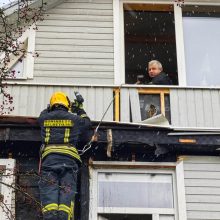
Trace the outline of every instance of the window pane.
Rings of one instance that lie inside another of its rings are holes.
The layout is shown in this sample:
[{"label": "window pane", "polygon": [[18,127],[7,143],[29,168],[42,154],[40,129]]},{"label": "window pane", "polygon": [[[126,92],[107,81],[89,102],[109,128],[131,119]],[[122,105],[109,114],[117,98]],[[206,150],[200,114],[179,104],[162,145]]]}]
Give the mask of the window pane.
[{"label": "window pane", "polygon": [[184,42],[186,62],[186,69],[187,85],[192,86],[220,86],[220,78],[219,69],[217,63],[219,62],[220,54],[220,46],[219,42],[220,36],[220,26],[219,7],[194,6],[185,6],[183,9],[183,16]]},{"label": "window pane", "polygon": [[173,200],[172,179],[172,175],[164,174],[127,174],[121,173],[107,174],[99,174],[98,181],[98,207],[128,207],[135,208],[133,207],[144,208],[173,208]]},{"label": "window pane", "polygon": [[161,108],[160,99],[160,95],[142,94],[140,95],[139,96],[140,104],[141,116],[141,120],[144,120],[150,118],[159,114],[161,114]]},{"label": "window pane", "polygon": [[146,69],[148,61],[154,60],[158,60],[162,63],[164,70],[171,78],[174,84],[178,84],[177,75],[176,49],[173,5],[161,4],[124,4],[124,26],[125,48],[125,77],[126,83],[136,83],[139,77],[143,76],[143,82],[147,84],[150,80]]},{"label": "window pane", "polygon": [[24,67],[24,65],[26,58],[21,58],[13,67],[11,70],[10,77],[11,78],[18,78],[23,77]]}]

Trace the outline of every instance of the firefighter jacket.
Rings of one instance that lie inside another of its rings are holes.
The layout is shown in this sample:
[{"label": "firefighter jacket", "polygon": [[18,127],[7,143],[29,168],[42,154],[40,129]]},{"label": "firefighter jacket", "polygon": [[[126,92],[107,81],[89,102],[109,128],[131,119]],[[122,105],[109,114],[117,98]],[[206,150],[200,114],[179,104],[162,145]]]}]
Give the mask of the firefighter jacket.
[{"label": "firefighter jacket", "polygon": [[42,151],[42,160],[48,155],[52,153],[67,155],[79,161],[81,161],[77,148],[80,137],[84,132],[88,132],[88,130],[91,125],[90,120],[83,109],[78,116],[70,112],[66,109],[60,106],[50,111],[46,109],[42,111],[38,119],[38,123],[40,124],[41,130],[41,136],[42,142],[44,147]]}]

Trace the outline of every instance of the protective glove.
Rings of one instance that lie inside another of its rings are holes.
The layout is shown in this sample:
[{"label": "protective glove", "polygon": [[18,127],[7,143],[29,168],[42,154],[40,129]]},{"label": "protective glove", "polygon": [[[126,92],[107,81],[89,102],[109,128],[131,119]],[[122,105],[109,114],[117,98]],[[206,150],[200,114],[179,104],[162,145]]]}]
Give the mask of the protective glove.
[{"label": "protective glove", "polygon": [[75,101],[71,103],[71,112],[74,113],[75,113],[81,117],[85,118],[83,117],[88,117],[86,114],[85,110],[83,108],[83,104],[78,102],[77,100],[73,100]]}]

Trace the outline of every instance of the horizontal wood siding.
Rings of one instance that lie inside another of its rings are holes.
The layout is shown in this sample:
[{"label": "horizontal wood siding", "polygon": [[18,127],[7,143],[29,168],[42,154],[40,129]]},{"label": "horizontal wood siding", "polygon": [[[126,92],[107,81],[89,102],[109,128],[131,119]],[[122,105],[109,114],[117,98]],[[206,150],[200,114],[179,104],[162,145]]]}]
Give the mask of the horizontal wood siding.
[{"label": "horizontal wood siding", "polygon": [[39,57],[35,58],[34,73],[34,82],[67,83],[71,82],[77,84],[114,84],[114,77],[113,24],[113,0],[73,0],[65,0],[54,8],[47,11],[47,15],[43,21],[39,23],[36,35],[36,50],[39,54]]},{"label": "horizontal wood siding", "polygon": [[[85,101],[84,102],[84,107],[89,117],[93,120],[101,120],[104,113],[111,102],[113,98],[113,88],[107,87],[88,87],[66,86],[52,86],[22,85],[10,85],[7,90],[13,97],[13,101],[12,105],[15,109],[9,115],[22,116],[38,116],[42,110],[46,108],[52,94],[57,91],[62,91],[66,93],[71,100],[75,99],[74,91],[79,91],[83,97]],[[113,119],[113,104],[112,104],[106,114],[103,120],[112,121]],[[0,100],[2,97],[0,95]]]},{"label": "horizontal wood siding", "polygon": [[171,117],[171,122],[173,126],[178,127],[200,127],[213,128],[220,127],[220,119],[219,115],[220,109],[220,90],[216,89],[184,89],[179,88],[175,89],[170,89],[170,95]]},{"label": "horizontal wood siding", "polygon": [[219,220],[220,218],[220,157],[194,156],[184,157],[184,172],[186,195],[187,216],[187,220],[197,220],[201,219],[206,220],[214,220],[212,219]]}]

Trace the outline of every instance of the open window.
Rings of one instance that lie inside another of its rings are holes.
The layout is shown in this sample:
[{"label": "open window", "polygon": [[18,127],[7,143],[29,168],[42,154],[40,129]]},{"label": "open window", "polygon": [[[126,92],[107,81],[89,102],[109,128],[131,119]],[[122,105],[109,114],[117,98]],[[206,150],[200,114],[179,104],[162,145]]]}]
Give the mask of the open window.
[{"label": "open window", "polygon": [[13,188],[13,184],[15,180],[14,172],[15,164],[15,160],[11,159],[0,159],[0,220],[16,219],[15,218],[15,193]]},{"label": "open window", "polygon": [[120,51],[115,56],[115,84],[135,84],[138,78],[143,79],[145,85],[149,83],[148,71],[146,70],[147,64],[150,60],[159,60],[163,66],[164,72],[168,74],[174,85],[187,86],[200,86],[205,87],[216,86],[220,86],[220,78],[218,74],[218,60],[220,56],[220,46],[218,42],[220,34],[220,4],[213,0],[208,1],[197,1],[198,4],[179,1],[161,1],[158,3],[154,1],[140,1],[133,0],[129,1],[121,0],[117,0],[114,5],[115,51]]},{"label": "open window", "polygon": [[[185,215],[186,210],[183,201],[185,201],[184,186],[179,184],[183,177],[183,169],[182,164],[161,163],[160,166],[152,163],[144,163],[114,162],[110,162],[107,166],[105,161],[102,168],[101,162],[97,162],[98,167],[96,167],[96,162],[94,162],[94,166],[92,170],[91,182],[90,187],[91,191],[90,198],[90,220],[160,220],[172,220],[185,219],[181,217]],[[180,205],[177,196],[182,201]],[[167,166],[167,170],[163,168]],[[180,170],[178,166],[182,166]]]},{"label": "open window", "polygon": [[152,60],[157,60],[161,62],[163,67],[164,72],[168,74],[172,81],[172,84],[177,85],[178,83],[177,69],[176,50],[175,30],[174,15],[174,8],[172,4],[145,4],[123,3],[124,17],[124,31],[125,53],[125,83],[130,84],[136,83],[138,79],[143,80],[144,84],[148,84],[151,80],[148,74],[148,62]]}]

